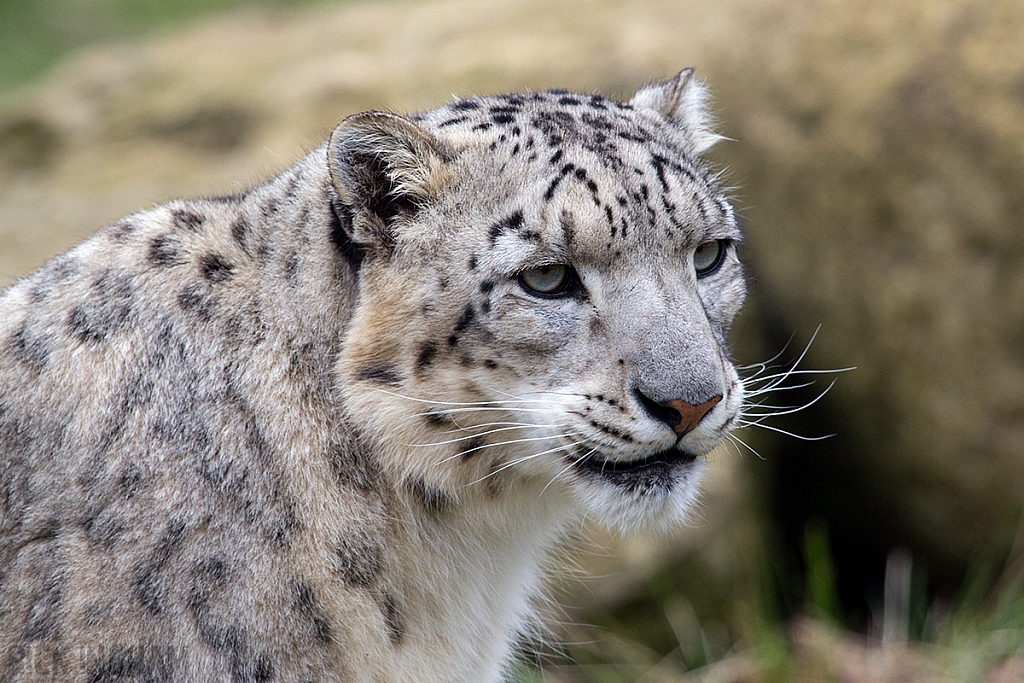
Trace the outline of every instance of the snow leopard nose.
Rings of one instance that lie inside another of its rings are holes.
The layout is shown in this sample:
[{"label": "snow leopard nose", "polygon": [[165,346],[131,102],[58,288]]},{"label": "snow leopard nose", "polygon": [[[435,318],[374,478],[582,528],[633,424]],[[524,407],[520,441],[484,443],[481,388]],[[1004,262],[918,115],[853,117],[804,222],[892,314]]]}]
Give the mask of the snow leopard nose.
[{"label": "snow leopard nose", "polygon": [[673,429],[677,434],[682,435],[692,431],[709,411],[723,399],[721,395],[715,396],[708,400],[696,405],[680,399],[672,400],[662,403],[656,402],[637,391],[636,395],[650,416],[663,422]]}]

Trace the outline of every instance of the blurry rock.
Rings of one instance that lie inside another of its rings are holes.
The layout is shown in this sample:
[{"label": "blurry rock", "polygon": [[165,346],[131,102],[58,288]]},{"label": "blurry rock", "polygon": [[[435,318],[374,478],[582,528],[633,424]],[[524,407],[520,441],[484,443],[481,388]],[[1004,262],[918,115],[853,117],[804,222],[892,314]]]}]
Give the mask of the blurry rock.
[{"label": "blurry rock", "polygon": [[741,186],[758,295],[779,336],[823,328],[809,355],[817,367],[858,367],[839,379],[833,394],[792,428],[808,436],[837,430],[839,437],[808,450],[793,442],[773,462],[768,494],[795,547],[809,518],[827,520],[847,594],[862,598],[865,583],[880,578],[887,548],[906,544],[948,590],[984,550],[998,555],[1017,526],[1024,497],[1024,5],[1014,0],[971,0],[956,2],[860,0],[846,3],[802,2],[757,16],[735,52],[725,55],[716,88],[728,135],[742,141],[721,150]]}]

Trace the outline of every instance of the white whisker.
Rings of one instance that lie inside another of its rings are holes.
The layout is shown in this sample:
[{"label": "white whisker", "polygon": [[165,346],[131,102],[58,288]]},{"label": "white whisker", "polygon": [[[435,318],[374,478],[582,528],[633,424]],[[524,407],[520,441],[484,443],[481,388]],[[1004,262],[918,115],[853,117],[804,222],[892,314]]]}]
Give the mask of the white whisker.
[{"label": "white whisker", "polygon": [[[539,427],[551,429],[564,429],[568,425],[527,425],[525,426],[517,425],[492,429],[488,431],[479,432],[456,438],[441,441],[425,443],[408,443],[403,445],[414,447],[423,447],[438,446],[476,439],[492,434],[517,429],[522,429],[527,427]],[[460,430],[451,430],[446,433],[456,433],[459,431],[469,431],[464,428]]]},{"label": "white whisker", "polygon": [[447,457],[439,462],[443,463],[456,458],[463,457],[470,453],[490,448],[538,441],[549,440],[553,438],[557,438],[557,436],[542,436],[538,437],[531,437],[485,444],[459,452],[454,455]]},{"label": "white whisker", "polygon": [[589,451],[581,457],[568,465],[551,478],[538,495],[538,498],[543,495],[547,488],[566,472],[571,469],[574,465],[583,461],[595,453],[597,449],[595,448]]},{"label": "white whisker", "polygon": [[763,456],[755,449],[743,440],[734,434],[730,434],[726,437],[730,440],[743,446],[749,450],[757,457],[762,460],[766,460],[767,459]]},{"label": "white whisker", "polygon": [[520,399],[500,400],[469,402],[461,402],[443,401],[428,399],[418,398],[379,388],[375,388],[376,391],[395,397],[421,403],[425,403],[442,406],[446,405],[457,406],[481,406],[504,405],[515,403],[551,403],[553,402],[540,399]]},{"label": "white whisker", "polygon": [[813,437],[802,436],[774,426],[763,424],[746,423],[741,420],[740,422],[741,426],[754,426],[779,433],[804,441],[818,441],[827,439],[835,436],[835,434],[831,434]]},{"label": "white whisker", "polygon": [[505,464],[484,476],[470,483],[470,485],[478,483],[505,470],[537,457],[573,448],[585,442],[586,440],[582,439],[577,441],[519,458],[513,460]]}]

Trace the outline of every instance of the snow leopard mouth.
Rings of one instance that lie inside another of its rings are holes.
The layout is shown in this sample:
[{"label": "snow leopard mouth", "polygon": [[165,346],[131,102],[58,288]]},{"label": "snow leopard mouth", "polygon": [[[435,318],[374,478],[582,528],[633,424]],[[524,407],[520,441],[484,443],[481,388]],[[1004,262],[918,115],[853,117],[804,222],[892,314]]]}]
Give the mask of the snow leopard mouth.
[{"label": "snow leopard mouth", "polygon": [[572,464],[574,469],[582,475],[602,479],[614,485],[629,488],[641,486],[645,488],[658,487],[669,487],[676,482],[679,470],[695,461],[699,456],[672,448],[651,455],[645,458],[628,461],[617,461],[591,456],[574,459]]}]

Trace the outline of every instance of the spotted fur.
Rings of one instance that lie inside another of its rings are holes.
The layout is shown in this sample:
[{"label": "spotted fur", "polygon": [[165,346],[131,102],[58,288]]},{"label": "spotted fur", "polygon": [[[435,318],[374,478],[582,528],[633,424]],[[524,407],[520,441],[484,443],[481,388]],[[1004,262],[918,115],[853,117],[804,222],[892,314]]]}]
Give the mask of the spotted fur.
[{"label": "spotted fur", "polygon": [[[695,495],[704,455],[733,427],[742,395],[724,340],[745,292],[734,244],[740,239],[731,207],[699,156],[713,142],[700,85],[686,72],[640,91],[628,104],[564,91],[466,99],[411,118],[372,112],[346,118],[325,144],[269,183],[232,197],[176,202],[120,220],[0,296],[0,681],[402,681],[498,681],[517,636],[529,623],[544,555],[585,517],[628,529],[663,526],[684,519]],[[553,294],[531,288],[529,275],[543,268],[566,276]],[[700,245],[722,258],[699,271],[693,256]]]}]

